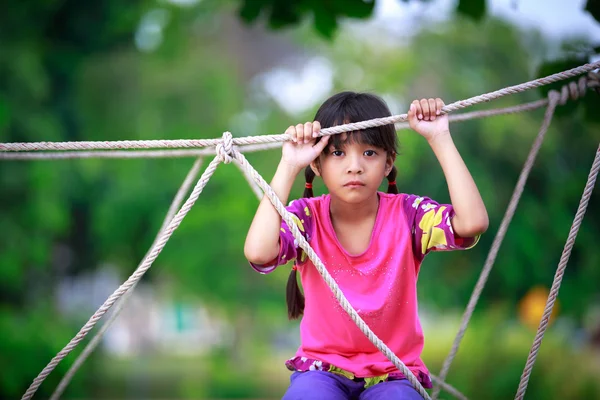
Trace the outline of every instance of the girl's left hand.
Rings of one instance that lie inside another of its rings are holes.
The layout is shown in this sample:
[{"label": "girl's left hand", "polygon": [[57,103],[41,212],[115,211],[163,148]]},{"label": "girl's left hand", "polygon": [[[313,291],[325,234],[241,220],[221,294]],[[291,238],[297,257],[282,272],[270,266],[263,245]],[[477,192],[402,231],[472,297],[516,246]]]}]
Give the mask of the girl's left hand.
[{"label": "girl's left hand", "polygon": [[410,127],[429,141],[436,138],[439,134],[448,134],[449,132],[448,118],[447,114],[441,114],[441,110],[445,103],[439,98],[430,98],[426,99],[416,100],[411,103],[408,115],[408,120]]}]

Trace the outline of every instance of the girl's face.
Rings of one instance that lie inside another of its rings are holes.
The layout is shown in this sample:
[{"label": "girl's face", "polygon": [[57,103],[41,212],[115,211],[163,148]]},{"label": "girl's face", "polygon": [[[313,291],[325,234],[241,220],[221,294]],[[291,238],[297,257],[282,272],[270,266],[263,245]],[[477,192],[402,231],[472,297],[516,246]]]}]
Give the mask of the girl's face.
[{"label": "girl's face", "polygon": [[[382,181],[391,171],[394,159],[384,149],[371,145],[350,141],[339,148],[329,145],[327,154],[322,153],[318,160],[318,164],[314,162],[310,164],[316,175],[321,176],[330,194],[345,202],[352,203],[360,203],[372,197],[377,191]],[[342,137],[343,142],[347,137]]]}]

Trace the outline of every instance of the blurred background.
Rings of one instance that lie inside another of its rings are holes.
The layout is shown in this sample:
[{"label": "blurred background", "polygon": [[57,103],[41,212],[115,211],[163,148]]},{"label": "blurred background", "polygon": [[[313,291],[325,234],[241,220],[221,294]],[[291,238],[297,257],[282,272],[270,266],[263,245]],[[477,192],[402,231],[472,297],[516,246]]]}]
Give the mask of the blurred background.
[{"label": "blurred background", "polygon": [[[394,114],[404,113],[412,99],[439,96],[449,103],[600,59],[600,2],[596,0],[338,0],[166,0],[28,1],[4,0],[0,6],[0,142],[214,138],[229,130],[235,136],[282,133],[290,125],[311,120],[320,103],[339,90],[369,91],[383,96]],[[234,164],[220,166],[204,192],[139,285],[127,307],[63,395],[67,399],[280,399],[290,379],[283,363],[299,346],[298,323],[287,321],[284,290],[288,267],[264,277],[252,271],[243,257],[243,242],[258,200]],[[39,372],[137,266],[151,244],[171,202],[194,158],[116,160],[0,161],[0,398],[19,399]],[[600,138],[600,96],[590,90],[585,99],[562,106],[557,112],[448,380],[471,399],[504,399],[513,397]],[[452,124],[455,140],[480,189],[490,214],[490,228],[473,251],[429,255],[421,270],[418,290],[426,343],[423,359],[434,374],[440,370],[530,147],[542,121],[543,110]],[[533,399],[600,398],[600,222],[600,203],[597,191],[592,197],[563,280],[557,308],[534,369],[526,396]],[[424,140],[412,131],[401,130],[398,183],[402,192],[428,195],[441,202],[449,202],[446,184],[436,159]],[[47,399],[94,332],[46,378],[36,397]],[[248,154],[250,162],[269,181],[278,163],[280,150]],[[545,97],[546,88],[508,97],[469,110],[515,105]],[[301,197],[303,182],[299,178],[291,196]]]}]

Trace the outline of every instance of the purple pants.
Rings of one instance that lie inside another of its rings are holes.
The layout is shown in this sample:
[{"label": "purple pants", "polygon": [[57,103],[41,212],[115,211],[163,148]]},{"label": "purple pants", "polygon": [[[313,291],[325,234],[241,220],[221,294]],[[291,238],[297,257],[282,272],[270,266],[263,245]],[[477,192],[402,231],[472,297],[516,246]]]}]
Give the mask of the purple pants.
[{"label": "purple pants", "polygon": [[296,372],[292,374],[290,379],[291,383],[282,400],[377,400],[381,399],[390,400],[423,400],[423,397],[415,390],[407,379],[392,380],[379,383],[366,389],[364,387],[364,381],[355,381],[339,375],[328,372],[318,371]]}]

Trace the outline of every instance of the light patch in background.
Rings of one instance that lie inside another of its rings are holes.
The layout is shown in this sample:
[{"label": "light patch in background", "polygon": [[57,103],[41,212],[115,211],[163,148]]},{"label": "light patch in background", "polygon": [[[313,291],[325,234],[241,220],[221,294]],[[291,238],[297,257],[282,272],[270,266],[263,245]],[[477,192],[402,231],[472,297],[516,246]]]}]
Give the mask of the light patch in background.
[{"label": "light patch in background", "polygon": [[183,7],[190,7],[200,3],[201,0],[163,0],[166,2],[175,5]]},{"label": "light patch in background", "polygon": [[275,68],[259,77],[260,85],[263,90],[286,112],[290,115],[300,115],[324,100],[333,88],[333,69],[330,62],[326,58],[320,57],[316,57],[307,61],[301,69],[294,69],[282,67]]},{"label": "light patch in background", "polygon": [[261,134],[257,132],[261,118],[254,112],[247,110],[233,116],[230,121],[231,131],[234,136],[245,136],[256,135]]},{"label": "light patch in background", "polygon": [[[579,35],[587,38],[592,41],[600,40],[600,25],[588,12],[584,11],[586,0],[517,0],[495,0],[489,2],[489,9],[491,14],[508,20],[522,27],[533,27],[539,29],[545,36],[556,39]],[[517,3],[515,8],[512,4]]]},{"label": "light patch in background", "polygon": [[[523,28],[534,28],[539,30],[547,37],[554,39],[567,38],[571,36],[583,36],[594,42],[600,40],[600,24],[592,18],[590,14],[583,9],[587,0],[487,0],[488,14],[495,17],[499,17]],[[396,0],[378,0],[375,9],[371,24],[384,27],[389,32],[398,36],[411,36],[418,31],[420,27],[434,23],[448,20],[454,15],[456,8],[456,0],[436,0],[428,2],[411,1],[407,3]]]},{"label": "light patch in background", "polygon": [[151,52],[157,49],[163,41],[163,31],[169,21],[170,15],[168,10],[156,8],[146,13],[142,18],[140,22],[134,38],[135,44],[138,49],[145,52]]}]

